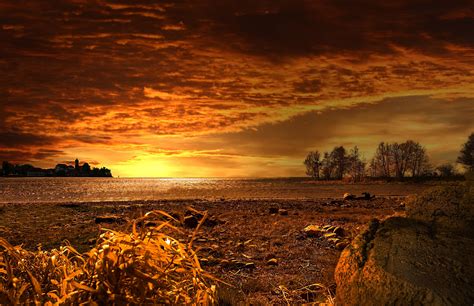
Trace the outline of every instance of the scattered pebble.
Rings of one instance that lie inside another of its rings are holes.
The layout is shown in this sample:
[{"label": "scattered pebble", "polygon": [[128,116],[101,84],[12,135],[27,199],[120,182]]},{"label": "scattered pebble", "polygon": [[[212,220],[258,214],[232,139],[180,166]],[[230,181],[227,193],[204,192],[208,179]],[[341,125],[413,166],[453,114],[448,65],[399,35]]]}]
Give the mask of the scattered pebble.
[{"label": "scattered pebble", "polygon": [[103,215],[105,216],[100,216],[95,218],[95,222],[96,224],[105,223],[124,223],[126,220],[120,216],[114,215]]},{"label": "scattered pebble", "polygon": [[270,207],[269,209],[269,213],[272,214],[277,214],[279,211],[280,210],[276,207]]},{"label": "scattered pebble", "polygon": [[185,227],[192,228],[196,228],[198,226],[199,222],[197,218],[193,215],[188,215],[184,217],[184,221],[183,222]]},{"label": "scattered pebble", "polygon": [[275,266],[278,265],[278,260],[276,258],[272,258],[267,261],[267,265]]},{"label": "scattered pebble", "polygon": [[318,237],[322,235],[322,229],[317,225],[309,225],[303,229],[304,233],[308,236],[306,237]]},{"label": "scattered pebble", "polygon": [[343,200],[353,200],[357,197],[354,195],[349,193],[345,193],[343,196]]}]

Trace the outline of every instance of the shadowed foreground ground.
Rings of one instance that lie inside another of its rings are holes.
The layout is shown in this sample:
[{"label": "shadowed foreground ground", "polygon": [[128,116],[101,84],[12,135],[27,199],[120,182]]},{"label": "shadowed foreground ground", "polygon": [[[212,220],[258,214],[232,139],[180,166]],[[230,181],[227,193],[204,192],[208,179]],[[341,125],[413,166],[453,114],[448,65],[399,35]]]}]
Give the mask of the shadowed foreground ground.
[{"label": "shadowed foreground ground", "polygon": [[[300,200],[296,201],[228,200],[210,201],[198,200],[116,203],[92,203],[19,205],[7,204],[0,209],[0,235],[13,244],[22,244],[26,248],[34,250],[40,242],[43,249],[50,249],[67,240],[80,251],[86,251],[93,245],[101,227],[118,229],[129,227],[128,221],[152,210],[161,210],[169,213],[182,221],[176,225],[184,232],[171,234],[184,242],[189,241],[195,226],[193,217],[183,220],[189,205],[198,210],[207,210],[209,214],[208,220],[200,229],[195,243],[203,267],[235,288],[221,290],[222,298],[231,302],[246,300],[248,302],[275,303],[288,301],[295,302],[305,302],[325,299],[328,290],[334,291],[334,269],[339,258],[341,245],[337,248],[335,242],[323,237],[310,237],[302,231],[309,224],[339,226],[344,230],[340,232],[340,241],[350,241],[370,219],[403,213],[403,198],[376,198],[372,200],[344,201],[340,200]],[[310,286],[316,283],[325,286]]]}]

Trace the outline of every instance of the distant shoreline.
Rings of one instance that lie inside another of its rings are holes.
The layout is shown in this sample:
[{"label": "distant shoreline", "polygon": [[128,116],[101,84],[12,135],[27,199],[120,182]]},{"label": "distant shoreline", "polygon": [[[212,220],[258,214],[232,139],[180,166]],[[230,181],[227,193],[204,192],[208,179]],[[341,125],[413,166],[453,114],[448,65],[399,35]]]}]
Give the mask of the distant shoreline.
[{"label": "distant shoreline", "polygon": [[75,176],[43,175],[45,176],[12,175],[4,176],[0,175],[0,178],[103,178],[126,179],[140,179],[175,180],[224,180],[273,181],[303,181],[310,184],[347,185],[381,184],[390,183],[423,183],[436,182],[436,183],[465,181],[465,177],[463,175],[459,175],[450,177],[406,177],[402,179],[394,178],[382,178],[378,177],[374,178],[365,178],[364,180],[355,182],[347,180],[315,180],[304,176],[300,177],[133,177],[111,176]]}]

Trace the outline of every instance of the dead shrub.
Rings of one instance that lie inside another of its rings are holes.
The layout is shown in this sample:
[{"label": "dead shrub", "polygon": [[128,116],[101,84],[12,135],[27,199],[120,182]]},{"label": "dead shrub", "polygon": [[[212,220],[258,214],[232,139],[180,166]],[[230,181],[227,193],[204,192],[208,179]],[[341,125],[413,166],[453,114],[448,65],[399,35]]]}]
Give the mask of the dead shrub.
[{"label": "dead shrub", "polygon": [[[0,304],[41,304],[48,305],[88,303],[93,305],[104,304],[202,304],[206,305],[215,304],[216,291],[213,277],[202,270],[198,259],[192,248],[192,241],[186,246],[161,231],[166,227],[179,232],[171,223],[175,221],[172,217],[162,211],[153,211],[133,223],[130,233],[104,229],[94,248],[84,254],[78,253],[70,244],[50,251],[39,250],[34,252],[28,251],[18,246],[13,246],[0,237]],[[157,226],[136,228],[137,222],[152,221]]]}]

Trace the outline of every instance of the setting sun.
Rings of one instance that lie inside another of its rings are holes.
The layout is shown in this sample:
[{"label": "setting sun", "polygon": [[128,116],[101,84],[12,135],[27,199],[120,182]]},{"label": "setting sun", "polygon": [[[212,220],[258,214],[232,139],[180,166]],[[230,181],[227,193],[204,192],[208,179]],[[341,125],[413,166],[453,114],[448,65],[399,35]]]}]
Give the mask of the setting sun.
[{"label": "setting sun", "polygon": [[175,166],[174,166],[168,161],[166,157],[162,157],[153,155],[145,155],[137,157],[132,161],[128,162],[125,164],[118,164],[114,166],[114,167],[121,176],[130,177],[173,177],[177,176],[178,172]]}]

